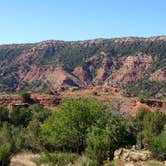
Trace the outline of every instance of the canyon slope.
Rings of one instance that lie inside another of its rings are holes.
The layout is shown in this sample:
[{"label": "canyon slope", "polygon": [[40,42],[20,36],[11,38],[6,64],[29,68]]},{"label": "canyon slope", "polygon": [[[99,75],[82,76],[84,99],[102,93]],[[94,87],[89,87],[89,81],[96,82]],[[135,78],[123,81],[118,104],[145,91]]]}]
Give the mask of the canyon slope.
[{"label": "canyon slope", "polygon": [[74,88],[86,88],[92,86],[99,86],[97,85],[108,87],[121,88],[125,90],[126,95],[135,96],[143,96],[161,98],[166,96],[166,36],[159,36],[161,37],[141,38],[134,37],[107,39],[100,39],[81,41],[62,41],[52,40],[29,44],[22,44],[0,45],[0,92],[32,91],[37,92],[50,90],[53,91]]}]

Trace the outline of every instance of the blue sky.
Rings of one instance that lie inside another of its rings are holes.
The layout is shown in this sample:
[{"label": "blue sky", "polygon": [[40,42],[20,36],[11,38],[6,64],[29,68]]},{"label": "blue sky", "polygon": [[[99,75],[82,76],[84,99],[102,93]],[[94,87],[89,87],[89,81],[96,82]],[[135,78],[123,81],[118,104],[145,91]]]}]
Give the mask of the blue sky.
[{"label": "blue sky", "polygon": [[166,35],[166,0],[0,0],[0,43],[21,43],[34,42],[51,39],[64,40],[81,40],[99,38],[108,38],[130,36],[144,36],[142,37],[161,35]]}]

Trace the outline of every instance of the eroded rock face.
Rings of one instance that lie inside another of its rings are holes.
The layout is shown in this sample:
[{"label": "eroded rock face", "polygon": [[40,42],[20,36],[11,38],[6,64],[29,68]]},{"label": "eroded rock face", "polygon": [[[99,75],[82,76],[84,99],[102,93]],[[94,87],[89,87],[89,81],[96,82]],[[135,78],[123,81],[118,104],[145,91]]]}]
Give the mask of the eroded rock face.
[{"label": "eroded rock face", "polygon": [[19,70],[19,74],[20,82],[25,82],[29,84],[38,81],[44,82],[49,85],[52,89],[56,89],[61,87],[64,86],[82,86],[85,84],[75,76],[65,71],[62,67],[58,67],[49,65],[45,65],[41,66],[37,65],[33,65],[28,69],[21,69]]},{"label": "eroded rock face", "polygon": [[[165,62],[165,57],[160,57],[159,54],[166,51],[165,42],[166,36],[161,37],[145,38],[118,38],[109,40],[107,39],[100,39],[83,41],[71,42],[57,41],[51,40],[33,44],[15,45],[6,45],[0,46],[0,92],[11,92],[19,90],[31,90],[37,92],[42,91],[47,84],[47,88],[51,87],[51,89],[58,89],[70,87],[84,87],[101,85],[121,88],[128,84],[136,82],[144,77],[148,80],[149,78],[155,81],[166,81],[166,72],[163,68]],[[160,44],[163,46],[160,53]],[[150,70],[153,66],[154,73]],[[157,68],[152,64],[158,64]],[[163,65],[161,65],[162,61]]]},{"label": "eroded rock face", "polygon": [[44,73],[44,80],[47,82],[55,89],[61,86],[65,86],[69,85],[70,86],[82,86],[83,84],[78,78],[71,74],[67,72],[62,68],[60,67],[56,67],[58,68],[54,68],[51,72],[48,70]]},{"label": "eroded rock face", "polygon": [[109,55],[104,52],[99,53],[101,54],[102,58],[102,64],[100,68],[98,70],[97,68],[97,73],[95,78],[95,82],[100,85],[104,83],[104,82],[109,76],[111,72],[112,63],[112,59],[110,55]]},{"label": "eroded rock face", "polygon": [[43,78],[43,71],[48,67],[44,66],[41,70],[40,66],[34,65],[30,66],[27,67],[29,68],[20,68],[19,71],[19,78],[20,80],[18,81],[23,82],[21,81],[31,83],[35,81],[37,81]]},{"label": "eroded rock face", "polygon": [[2,95],[0,98],[0,105],[5,106],[10,106],[16,104],[21,104],[22,102],[22,101],[21,97],[14,95],[13,96],[7,95]]},{"label": "eroded rock face", "polygon": [[83,82],[87,81],[86,80],[86,74],[82,67],[76,67],[73,72],[73,74],[77,77]]},{"label": "eroded rock face", "polygon": [[[152,66],[153,62],[153,58],[149,55],[143,54],[139,54],[135,56],[119,57],[112,58],[112,56],[101,51],[100,57],[92,57],[86,62],[81,66],[74,69],[72,73],[65,70],[62,66],[44,65],[31,65],[26,68],[20,68],[19,73],[20,82],[32,83],[36,81],[43,81],[48,84],[54,89],[64,86],[68,86],[83,87],[90,85],[104,85],[116,87],[121,87],[129,83],[133,83],[146,76],[148,72],[148,69]],[[164,73],[159,73],[163,75],[160,80],[164,79]],[[101,60],[101,64],[99,63]],[[99,67],[95,66],[98,65]]]},{"label": "eroded rock face", "polygon": [[[61,100],[61,96],[60,98],[59,94],[55,95],[50,95],[42,94],[44,95],[40,94],[42,95],[36,94],[32,94],[31,97],[33,101],[37,104],[38,104],[48,107],[53,107],[57,106],[60,102]],[[21,105],[23,102],[21,97],[17,95],[2,95],[0,98],[0,105],[7,107],[12,107],[14,105]]]},{"label": "eroded rock face", "polygon": [[161,70],[160,68],[159,70],[158,70],[154,73],[152,74],[151,79],[155,81],[166,81],[166,69]]},{"label": "eroded rock face", "polygon": [[153,62],[153,60],[151,56],[144,54],[139,54],[135,56],[121,57],[117,58],[119,59],[114,59],[114,66],[112,70],[112,72],[108,78],[105,83],[106,84],[110,86],[117,86],[117,87],[125,85],[129,83],[133,83],[146,76],[148,69],[152,66]]},{"label": "eroded rock face", "polygon": [[61,97],[60,96],[50,95],[42,94],[44,95],[33,94],[32,97],[33,100],[37,103],[44,106],[49,107],[54,107],[60,104],[61,100]]}]

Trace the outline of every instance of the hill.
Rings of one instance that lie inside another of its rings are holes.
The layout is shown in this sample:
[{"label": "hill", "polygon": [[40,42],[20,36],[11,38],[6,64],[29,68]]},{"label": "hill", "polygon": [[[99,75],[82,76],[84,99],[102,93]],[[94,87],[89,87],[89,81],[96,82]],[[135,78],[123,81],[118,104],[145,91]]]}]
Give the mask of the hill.
[{"label": "hill", "polygon": [[131,37],[127,38],[103,39],[99,39],[83,41],[59,41],[53,40],[30,44],[23,44],[1,45],[0,48],[0,92],[12,92],[29,90],[37,92],[49,90],[66,89],[72,87],[85,87],[98,85],[122,88],[126,90],[126,94],[132,96],[140,95],[149,97],[153,96],[159,98],[166,96],[166,39],[165,35],[160,37],[142,38]]}]

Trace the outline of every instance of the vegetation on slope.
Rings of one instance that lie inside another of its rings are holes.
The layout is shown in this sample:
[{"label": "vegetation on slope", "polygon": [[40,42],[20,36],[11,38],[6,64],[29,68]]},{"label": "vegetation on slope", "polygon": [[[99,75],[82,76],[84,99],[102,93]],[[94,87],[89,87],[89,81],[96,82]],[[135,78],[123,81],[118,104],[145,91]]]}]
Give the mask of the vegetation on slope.
[{"label": "vegetation on slope", "polygon": [[75,67],[84,65],[85,60],[92,56],[96,55],[97,56],[102,51],[111,55],[109,56],[120,56],[118,55],[126,56],[133,55],[133,56],[139,53],[143,53],[155,56],[157,56],[157,60],[155,64],[154,65],[153,70],[164,68],[166,65],[166,54],[165,56],[166,48],[166,41],[162,40],[157,40],[151,41],[153,40],[136,39],[135,38],[133,42],[120,42],[121,40],[115,42],[115,39],[107,40],[109,39],[102,39],[97,42],[97,40],[92,41],[74,42],[64,42],[62,46],[60,43],[58,48],[49,50],[51,49],[44,50],[43,54],[38,58],[37,58],[35,62],[38,63],[42,62],[42,64],[55,63],[54,59],[55,57],[59,58],[61,64],[62,63],[65,67],[65,68],[72,71]]},{"label": "vegetation on slope", "polygon": [[151,98],[155,96],[159,98],[161,98],[165,96],[166,96],[166,81],[157,82],[152,80],[150,80],[146,78],[140,80],[136,83],[128,85],[126,89],[128,93],[132,94],[134,96],[143,96],[147,98]]},{"label": "vegetation on slope", "polygon": [[[40,86],[44,88],[46,83],[42,80],[38,79],[33,82],[25,82],[21,80],[19,74],[24,71],[29,71],[33,65],[38,65],[38,67],[42,69],[44,65],[57,66],[62,66],[64,70],[72,75],[73,70],[77,67],[82,67],[85,69],[90,69],[86,72],[91,76],[93,80],[97,74],[98,70],[101,66],[103,61],[103,55],[102,57],[101,52],[105,53],[109,59],[116,57],[120,57],[135,56],[139,54],[145,54],[152,57],[154,62],[151,68],[146,71],[148,74],[147,78],[143,78],[142,80],[136,81],[136,86],[133,87],[133,84],[129,85],[131,94],[138,94],[137,92],[146,90],[149,91],[149,87],[146,89],[147,84],[150,84],[152,93],[145,94],[155,96],[160,90],[164,93],[160,95],[165,95],[165,82],[161,82],[152,81],[149,79],[152,73],[160,69],[165,71],[166,61],[166,41],[162,39],[156,37],[147,39],[141,38],[135,38],[109,39],[100,39],[85,41],[68,42],[60,41],[48,41],[34,44],[14,45],[4,45],[0,46],[0,68],[0,92],[11,92],[16,91],[18,87],[22,90],[32,89],[36,89]],[[113,63],[110,62],[108,71],[110,74],[112,67]],[[23,61],[23,62],[18,60],[21,56]],[[119,66],[119,68],[121,63],[116,59]],[[91,82],[92,85],[95,82]],[[27,60],[24,62],[25,58]],[[107,72],[107,77],[109,75]],[[93,58],[93,60],[89,59]]]}]

